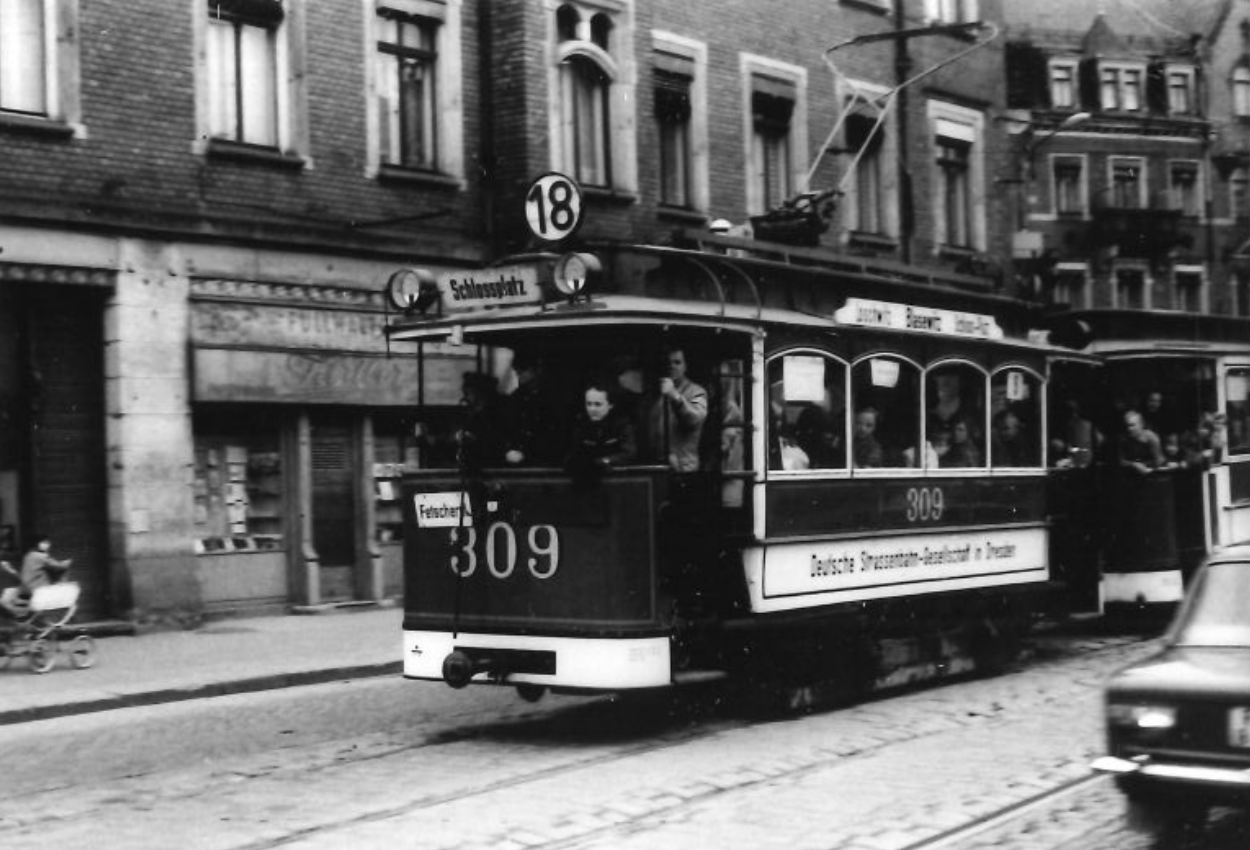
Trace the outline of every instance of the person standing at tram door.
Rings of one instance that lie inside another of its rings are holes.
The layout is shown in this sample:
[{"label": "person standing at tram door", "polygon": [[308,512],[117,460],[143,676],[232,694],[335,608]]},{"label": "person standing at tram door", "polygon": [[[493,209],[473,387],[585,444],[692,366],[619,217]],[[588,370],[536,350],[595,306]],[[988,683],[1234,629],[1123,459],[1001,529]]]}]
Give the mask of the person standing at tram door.
[{"label": "person standing at tram door", "polygon": [[683,349],[674,347],[666,352],[665,366],[667,373],[659,382],[659,396],[653,403],[649,412],[649,434],[651,451],[658,456],[667,451],[667,464],[678,472],[698,472],[701,433],[708,414],[708,395],[704,388],[687,377],[688,363]]},{"label": "person standing at tram door", "polygon": [[616,413],[606,381],[591,381],[584,390],[584,409],[575,423],[571,447],[564,465],[573,475],[584,475],[618,465],[628,464],[636,460],[637,450],[634,426],[627,418]]},{"label": "person standing at tram door", "polygon": [[852,441],[852,451],[853,463],[856,468],[874,468],[883,466],[884,457],[883,448],[875,436],[879,415],[874,407],[866,407],[858,411],[855,417]]},{"label": "person standing at tram door", "polygon": [[1119,465],[1142,474],[1146,474],[1162,465],[1164,461],[1160,440],[1154,432],[1145,428],[1141,414],[1135,410],[1129,410],[1124,413],[1125,431],[1119,442]]},{"label": "person standing at tram door", "polygon": [[545,466],[553,464],[558,456],[553,447],[553,429],[550,420],[552,406],[544,384],[541,364],[535,357],[519,351],[514,357],[513,364],[518,383],[517,388],[505,399],[504,414],[506,432],[503,439],[504,459],[508,465]]},{"label": "person standing at tram door", "polygon": [[465,373],[462,379],[462,417],[460,427],[455,431],[454,438],[457,448],[457,460],[465,469],[477,469],[497,465],[502,458],[498,429],[498,399],[495,378],[483,373]]}]

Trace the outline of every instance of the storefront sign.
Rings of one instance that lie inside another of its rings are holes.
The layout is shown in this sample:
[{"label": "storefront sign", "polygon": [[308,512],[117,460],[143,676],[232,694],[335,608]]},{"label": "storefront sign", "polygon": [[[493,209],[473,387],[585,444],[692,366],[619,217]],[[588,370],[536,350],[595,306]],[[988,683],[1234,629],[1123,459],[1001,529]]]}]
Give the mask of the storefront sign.
[{"label": "storefront sign", "polygon": [[850,298],[843,307],[834,312],[834,317],[840,324],[900,330],[908,330],[954,336],[987,339],[1003,339],[1003,333],[993,316],[855,298]]},{"label": "storefront sign", "polygon": [[[305,353],[198,348],[194,352],[194,401],[203,401],[362,405],[372,407],[415,406],[419,400],[419,362],[412,356],[393,357],[322,353]],[[460,358],[427,358],[424,366],[425,404],[456,405],[461,397],[460,377],[466,365]]]},{"label": "storefront sign", "polygon": [[1044,528],[958,532],[768,546],[766,557],[760,548],[747,551],[745,559],[756,611],[774,611],[933,592],[1048,580]]}]

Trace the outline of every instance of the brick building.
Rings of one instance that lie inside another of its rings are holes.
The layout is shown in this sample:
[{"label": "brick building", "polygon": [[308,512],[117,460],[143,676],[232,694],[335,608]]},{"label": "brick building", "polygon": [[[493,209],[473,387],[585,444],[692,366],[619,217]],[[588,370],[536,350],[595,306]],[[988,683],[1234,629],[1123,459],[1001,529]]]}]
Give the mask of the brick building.
[{"label": "brick building", "polygon": [[[411,409],[416,400],[452,408],[474,356],[451,348],[388,355],[382,335],[382,285],[397,267],[464,268],[536,248],[521,213],[526,189],[537,175],[557,169],[578,178],[588,201],[584,238],[665,241],[723,218],[735,232],[964,272],[967,286],[993,288],[1009,243],[1009,200],[994,182],[1012,160],[997,115],[1004,105],[1003,43],[989,39],[1002,15],[1000,0],[789,0],[785,3],[625,0],[355,0],[188,0],[182,3],[7,0],[0,8],[0,524],[12,549],[47,528],[85,586],[87,613],[150,621],[392,595],[398,591],[398,527],[393,478],[413,459]],[[804,192],[828,192],[811,216],[768,216]],[[907,31],[937,23],[955,26],[910,38]]]}]

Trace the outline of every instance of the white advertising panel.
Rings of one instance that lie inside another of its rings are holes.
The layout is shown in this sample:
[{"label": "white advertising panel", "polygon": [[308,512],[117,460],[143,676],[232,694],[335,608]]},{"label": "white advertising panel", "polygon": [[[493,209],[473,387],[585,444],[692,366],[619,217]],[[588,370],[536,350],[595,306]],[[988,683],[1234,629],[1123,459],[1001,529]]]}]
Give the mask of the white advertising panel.
[{"label": "white advertising panel", "polygon": [[414,498],[415,515],[418,527],[423,528],[459,527],[471,525],[472,517],[468,494],[460,492],[435,492],[416,494]]},{"label": "white advertising panel", "polygon": [[743,555],[754,611],[764,612],[799,609],[814,606],[1000,585],[1046,581],[1048,576],[1045,529],[1040,528],[964,531],[876,538],[780,544],[750,549]]}]

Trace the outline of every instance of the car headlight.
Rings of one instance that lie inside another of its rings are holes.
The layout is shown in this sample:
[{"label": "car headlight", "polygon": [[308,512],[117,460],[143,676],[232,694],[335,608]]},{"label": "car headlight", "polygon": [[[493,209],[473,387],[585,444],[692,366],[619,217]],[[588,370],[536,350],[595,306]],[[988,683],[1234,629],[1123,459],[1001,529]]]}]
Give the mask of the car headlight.
[{"label": "car headlight", "polygon": [[1108,721],[1115,725],[1135,727],[1141,729],[1170,729],[1176,724],[1176,711],[1174,707],[1158,705],[1126,704],[1113,703],[1108,705]]}]

